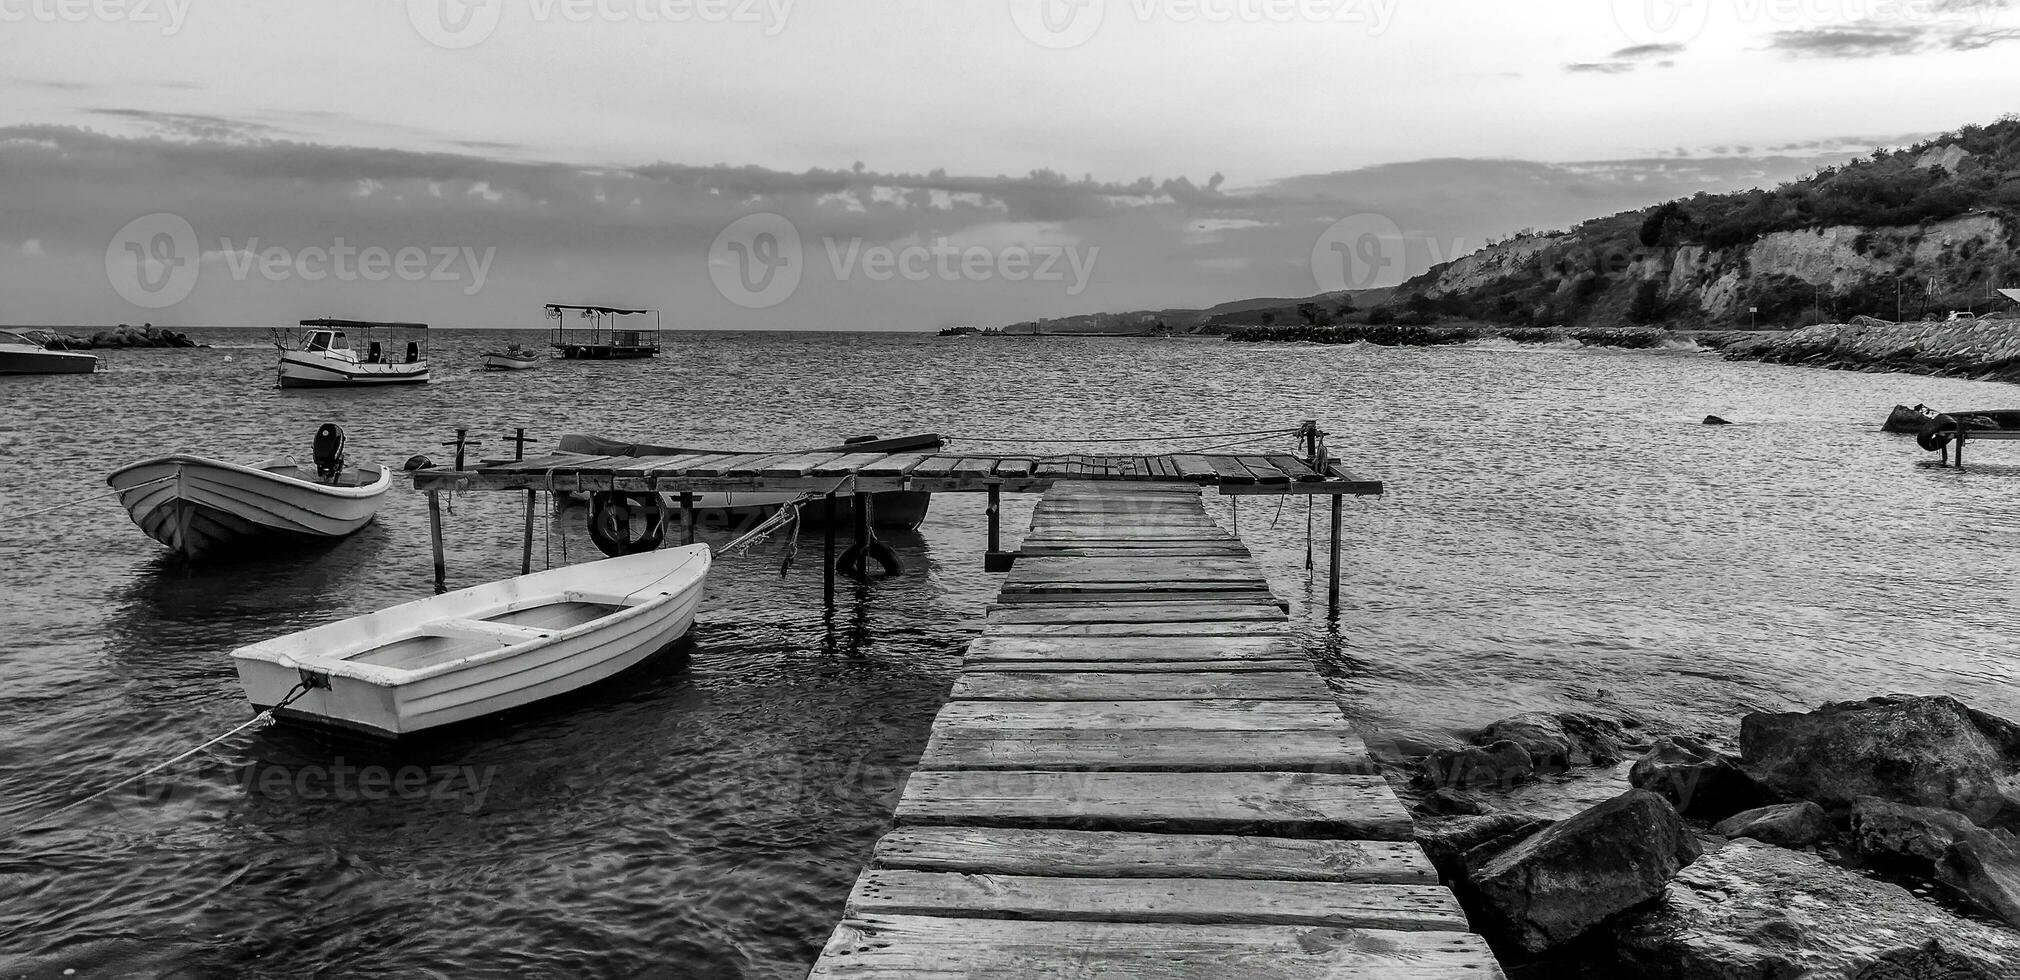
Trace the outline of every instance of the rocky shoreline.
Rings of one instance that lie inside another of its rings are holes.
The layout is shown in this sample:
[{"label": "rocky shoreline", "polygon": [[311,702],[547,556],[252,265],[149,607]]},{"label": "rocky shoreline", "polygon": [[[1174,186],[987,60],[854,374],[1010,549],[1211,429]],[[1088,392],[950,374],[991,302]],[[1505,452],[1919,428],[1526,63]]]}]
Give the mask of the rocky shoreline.
[{"label": "rocky shoreline", "polygon": [[[1741,722],[1737,755],[1688,735],[1651,736],[1632,720],[1575,713],[1528,713],[1497,722],[1464,741],[1428,739],[1416,733],[1368,738],[1392,781],[1416,802],[1419,841],[1516,978],[1632,976],[1673,980],[1927,976],[1992,980],[2020,976],[2020,726],[1948,697],[1899,695],[1823,705],[1812,712],[1749,713]],[[1604,799],[1565,816],[1525,809],[1524,784],[1590,782]],[[1626,787],[1609,783],[1626,768]]]},{"label": "rocky shoreline", "polygon": [[156,327],[150,323],[137,328],[122,323],[117,327],[96,331],[88,336],[45,329],[18,330],[51,350],[84,350],[138,348],[190,348],[203,346],[191,340],[186,334]]},{"label": "rocky shoreline", "polygon": [[1861,317],[1849,323],[1816,325],[1786,332],[1707,332],[1695,336],[1699,345],[1714,349],[1729,360],[1745,360],[1881,373],[1908,373],[2020,384],[2020,318],[1992,318],[1946,322],[1893,322]]}]

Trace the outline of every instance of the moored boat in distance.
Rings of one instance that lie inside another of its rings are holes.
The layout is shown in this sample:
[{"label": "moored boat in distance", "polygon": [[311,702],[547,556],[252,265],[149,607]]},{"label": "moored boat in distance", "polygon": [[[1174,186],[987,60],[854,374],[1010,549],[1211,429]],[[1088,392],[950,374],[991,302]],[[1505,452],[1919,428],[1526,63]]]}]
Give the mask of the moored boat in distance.
[{"label": "moored boat in distance", "polygon": [[427,383],[431,375],[424,348],[427,324],[321,318],[299,322],[300,335],[292,339],[276,328],[275,344],[281,352],[277,385],[282,388],[355,388]]},{"label": "moored boat in distance", "polygon": [[712,560],[707,545],[692,545],[544,571],[439,595],[240,648],[231,654],[243,689],[256,710],[273,708],[299,692],[300,698],[275,712],[281,721],[392,739],[489,716],[577,690],[616,675],[676,643],[691,629]]},{"label": "moored boat in distance", "polygon": [[340,540],[372,521],[393,478],[387,467],[349,467],[342,458],[343,430],[327,424],[317,433],[314,466],[302,466],[290,460],[250,466],[182,453],[137,462],[115,471],[106,479],[135,524],[154,539],[190,560],[282,552],[305,545]]},{"label": "moored boat in distance", "polygon": [[98,370],[101,361],[94,355],[85,353],[53,350],[25,335],[14,331],[0,330],[0,375],[59,374],[92,373]]},{"label": "moored boat in distance", "polygon": [[506,348],[487,352],[482,355],[483,367],[489,371],[511,371],[532,369],[538,367],[543,355],[539,352],[515,343]]},{"label": "moored boat in distance", "polygon": [[[658,310],[630,309],[592,305],[546,304],[545,315],[556,322],[551,331],[550,344],[566,360],[613,360],[650,358],[658,355],[660,348],[660,316]],[[566,326],[566,316],[571,313],[591,322],[587,328]],[[652,316],[652,327],[629,326],[632,317]],[[620,318],[626,325],[620,329]]]}]

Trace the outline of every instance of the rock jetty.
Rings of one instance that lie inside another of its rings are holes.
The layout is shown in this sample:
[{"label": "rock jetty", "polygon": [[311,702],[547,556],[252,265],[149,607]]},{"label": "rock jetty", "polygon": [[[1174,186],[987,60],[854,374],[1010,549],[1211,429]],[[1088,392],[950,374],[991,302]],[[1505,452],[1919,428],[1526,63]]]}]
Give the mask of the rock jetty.
[{"label": "rock jetty", "polygon": [[1941,322],[1892,322],[1862,317],[1848,323],[1822,324],[1783,333],[1715,332],[1698,335],[1700,345],[1716,348],[1727,360],[1747,360],[1844,370],[1905,373],[2020,383],[2020,318],[1997,317]]},{"label": "rock jetty", "polygon": [[53,350],[77,350],[139,348],[189,348],[201,346],[183,333],[156,327],[150,323],[135,327],[124,324],[87,335],[65,333],[52,330],[26,330],[21,332]]}]

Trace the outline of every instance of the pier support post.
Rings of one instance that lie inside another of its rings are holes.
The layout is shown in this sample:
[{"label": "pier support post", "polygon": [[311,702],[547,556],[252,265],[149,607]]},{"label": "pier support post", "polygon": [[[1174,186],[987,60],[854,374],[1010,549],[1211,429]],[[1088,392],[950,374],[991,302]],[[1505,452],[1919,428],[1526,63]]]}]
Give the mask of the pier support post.
[{"label": "pier support post", "polygon": [[1331,523],[1330,566],[1328,602],[1329,618],[1337,620],[1339,616],[1340,577],[1342,538],[1342,497],[1336,494],[1331,497]]},{"label": "pier support post", "polygon": [[824,604],[826,609],[832,611],[835,607],[835,561],[836,525],[838,518],[836,496],[831,492],[826,494],[823,502],[824,514],[823,530],[824,548]]},{"label": "pier support post", "polygon": [[691,545],[696,543],[698,530],[697,501],[697,495],[691,491],[682,491],[681,502],[683,513],[684,535],[684,544]]},{"label": "pier support post", "polygon": [[854,512],[854,542],[861,552],[862,572],[858,577],[858,586],[857,590],[859,598],[867,597],[869,589],[869,554],[868,550],[869,534],[869,496],[859,490],[851,496],[851,501]]},{"label": "pier support post", "polygon": [[991,484],[988,488],[987,518],[988,528],[987,549],[990,554],[1001,552],[1000,539],[1001,489],[999,484]]},{"label": "pier support post", "polygon": [[440,498],[439,491],[427,491],[435,582],[438,592],[445,590],[446,574],[446,564]]},{"label": "pier support post", "polygon": [[521,575],[531,574],[537,499],[538,491],[528,490],[525,495],[525,512],[523,533]]}]

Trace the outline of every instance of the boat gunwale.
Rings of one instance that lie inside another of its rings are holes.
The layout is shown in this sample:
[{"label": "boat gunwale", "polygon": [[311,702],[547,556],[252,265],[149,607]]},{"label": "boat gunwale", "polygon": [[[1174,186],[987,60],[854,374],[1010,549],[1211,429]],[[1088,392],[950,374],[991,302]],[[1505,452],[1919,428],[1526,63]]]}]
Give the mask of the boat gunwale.
[{"label": "boat gunwale", "polygon": [[[349,486],[319,483],[272,470],[186,453],[174,453],[164,456],[151,458],[123,466],[107,476],[106,484],[123,495],[141,489],[139,484],[120,486],[120,476],[151,466],[175,466],[179,478],[184,467],[206,467],[257,477],[278,483],[313,490],[326,496],[355,499],[365,499],[383,495],[391,487],[392,471],[383,464],[376,465],[378,476],[372,483]],[[360,472],[370,472],[367,466],[349,467]],[[295,463],[297,469],[304,468]]]}]

